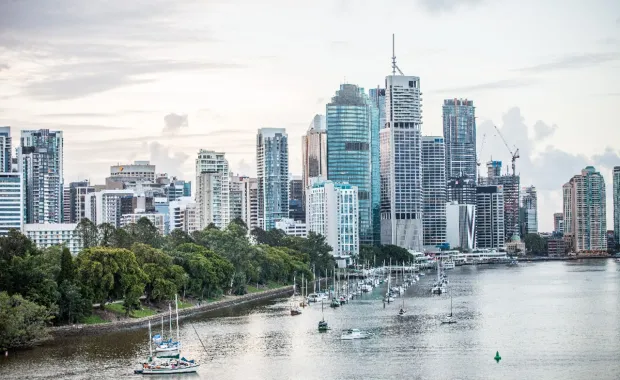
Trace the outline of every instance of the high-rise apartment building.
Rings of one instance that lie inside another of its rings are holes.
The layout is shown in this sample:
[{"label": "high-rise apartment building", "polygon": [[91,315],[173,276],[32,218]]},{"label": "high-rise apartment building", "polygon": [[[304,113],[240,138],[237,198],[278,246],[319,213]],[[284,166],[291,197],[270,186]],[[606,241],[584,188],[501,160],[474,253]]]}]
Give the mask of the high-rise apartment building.
[{"label": "high-rise apartment building", "polygon": [[321,181],[313,184],[307,191],[307,207],[306,226],[307,230],[325,236],[327,242],[332,248],[332,255],[339,257],[356,257],[359,253],[359,229],[358,188],[349,184],[339,184],[332,181]]},{"label": "high-rise apartment building", "polygon": [[564,232],[564,214],[562,213],[555,213],[553,214],[554,220],[554,232],[557,234],[563,234]]},{"label": "high-rise apartment building", "polygon": [[[592,167],[588,165],[580,174],[574,176],[568,183],[563,186],[564,198],[564,204],[568,206],[569,211],[568,216],[565,209],[565,229],[570,231],[572,238],[572,246],[575,252],[603,252],[607,251],[606,204],[606,194],[604,177]],[[570,221],[570,228],[566,225]]]},{"label": "high-rise apartment building", "polygon": [[196,160],[196,202],[198,205],[200,225],[200,229],[206,228],[209,224],[213,223],[219,228],[225,228],[230,222],[230,175],[228,162],[225,157],[225,153],[201,149]]},{"label": "high-rise apartment building", "polygon": [[473,179],[464,176],[462,177],[448,180],[447,189],[447,202],[456,202],[459,204],[476,205],[476,184]]},{"label": "high-rise apartment building", "polygon": [[468,178],[473,179],[476,183],[477,173],[476,134],[476,127],[475,108],[471,100],[457,98],[444,100],[443,111],[443,131],[446,148],[446,176],[448,180],[460,178],[464,176]]},{"label": "high-rise apartment building", "polygon": [[[374,244],[379,236],[379,225],[373,224],[373,189],[378,196],[380,182],[378,177],[373,177],[373,159],[372,155],[373,141],[373,132],[378,133],[379,127],[378,110],[371,103],[368,97],[360,87],[350,84],[342,84],[331,101],[326,107],[327,133],[327,179],[339,183],[347,183],[358,188],[360,237],[362,244]],[[378,210],[375,203],[375,216]]]},{"label": "high-rise apartment building", "polygon": [[423,246],[422,205],[423,201],[422,182],[422,163],[421,131],[422,121],[420,78],[415,76],[391,75],[386,77],[385,100],[386,127],[380,131],[380,154],[381,200],[380,204],[381,216],[381,244],[393,244],[408,249],[421,251]]},{"label": "high-rise apartment building", "polygon": [[422,159],[423,193],[424,197],[423,208],[423,246],[433,248],[446,243],[446,183],[445,170],[446,166],[444,138],[439,136],[424,136],[422,139]]},{"label": "high-rise apartment building", "polygon": [[476,247],[482,249],[499,249],[505,247],[504,214],[504,197],[502,185],[490,185],[488,186],[478,186],[476,189],[476,198],[477,200],[475,213],[476,225]]},{"label": "high-rise apartment building", "polygon": [[520,176],[508,174],[501,175],[502,165],[502,161],[491,161],[487,162],[488,176],[486,180],[486,185],[502,185],[504,201],[504,218],[505,224],[504,229],[505,237],[505,241],[511,241],[514,234],[519,234],[520,230],[519,226],[520,216]]},{"label": "high-rise apartment building", "polygon": [[0,127],[0,172],[5,173],[10,173],[12,170],[12,139],[9,126]]},{"label": "high-rise apartment building", "polygon": [[168,214],[169,220],[168,224],[170,232],[176,229],[179,229],[189,234],[200,230],[199,213],[197,203],[190,197],[181,197],[174,201],[169,202],[169,209]]},{"label": "high-rise apartment building", "polygon": [[3,210],[0,214],[0,236],[6,236],[10,229],[22,230],[24,219],[24,202],[25,198],[21,173],[12,173],[2,172],[0,175],[0,198]]},{"label": "high-rise apartment building", "polygon": [[67,204],[68,210],[67,218],[65,218],[65,223],[79,223],[82,219],[86,217],[86,196],[91,193],[95,192],[94,186],[91,186],[88,180],[82,181],[72,182],[64,189],[68,189],[68,199],[64,199],[65,204]]},{"label": "high-rise apartment building", "polygon": [[537,203],[537,190],[533,185],[528,187],[523,187],[521,195],[521,208],[520,212],[521,236],[524,236],[528,234],[534,234],[538,233]]},{"label": "high-rise apartment building", "polygon": [[613,222],[614,238],[615,242],[620,242],[620,166],[615,166],[613,169],[613,197],[612,195],[613,203]]},{"label": "high-rise apartment building", "polygon": [[270,230],[275,228],[275,221],[284,218],[288,218],[289,175],[288,164],[289,166],[288,136],[284,128],[263,128],[258,130],[257,137],[257,170],[258,192],[258,221],[259,227],[265,230]]},{"label": "high-rise apartment building", "polygon": [[63,171],[63,131],[52,131],[45,129],[39,130],[21,130],[21,143],[18,149],[18,164],[24,183],[26,218],[26,223],[61,223],[63,215],[63,193],[64,188]]},{"label": "high-rise apartment building", "polygon": [[237,218],[242,219],[250,231],[257,227],[258,227],[258,188],[257,179],[244,176],[231,176],[230,206],[231,210],[231,221]]},{"label": "high-rise apartment building", "polygon": [[109,224],[117,228],[120,227],[121,217],[124,214],[129,214],[134,213],[133,203],[134,191],[129,189],[124,190],[104,190],[96,192],[91,192],[84,195],[84,217],[90,220],[97,225],[105,223]]},{"label": "high-rise apartment building", "polygon": [[324,115],[315,115],[306,133],[302,138],[302,184],[304,191],[302,199],[305,205],[305,190],[310,184],[310,178],[315,178],[322,177],[323,179],[327,178],[327,138],[326,121]]}]

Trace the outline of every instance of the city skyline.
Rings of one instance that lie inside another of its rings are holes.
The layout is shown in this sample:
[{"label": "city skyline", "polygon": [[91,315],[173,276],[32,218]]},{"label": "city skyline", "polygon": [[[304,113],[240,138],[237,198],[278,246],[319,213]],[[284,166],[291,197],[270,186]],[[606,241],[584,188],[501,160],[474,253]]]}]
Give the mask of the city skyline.
[{"label": "city skyline", "polygon": [[[65,183],[85,179],[101,184],[111,164],[148,158],[163,171],[187,179],[194,178],[192,157],[201,148],[225,151],[233,172],[255,176],[253,141],[257,127],[285,127],[292,142],[305,133],[309,116],[322,112],[337,83],[348,82],[370,89],[377,86],[389,72],[390,33],[396,33],[396,54],[407,75],[419,76],[425,84],[423,135],[441,135],[441,105],[444,99],[465,98],[476,101],[479,145],[484,132],[488,141],[479,156],[482,163],[491,157],[509,164],[509,154],[491,127],[497,124],[510,145],[521,148],[516,171],[521,174],[521,186],[535,185],[539,192],[539,230],[553,230],[552,214],[562,210],[561,187],[568,177],[593,163],[606,179],[607,204],[611,206],[612,167],[618,163],[618,153],[600,142],[603,135],[611,142],[617,131],[610,129],[619,80],[615,70],[620,56],[618,39],[620,6],[612,1],[570,7],[560,15],[552,4],[530,4],[536,11],[526,13],[522,2],[512,2],[501,9],[512,16],[498,25],[491,21],[503,17],[498,8],[483,2],[440,10],[424,7],[425,2],[392,2],[406,10],[413,24],[425,31],[423,39],[409,37],[409,23],[393,23],[393,30],[380,34],[369,30],[350,35],[343,27],[371,14],[375,17],[386,10],[377,6],[355,7],[348,1],[332,5],[318,2],[304,16],[314,23],[329,10],[343,18],[344,24],[316,35],[305,30],[298,17],[287,17],[280,26],[290,28],[308,54],[282,54],[284,38],[273,34],[272,26],[257,26],[255,36],[217,34],[214,30],[227,30],[225,12],[237,12],[234,4],[228,9],[180,1],[170,9],[158,3],[151,8],[75,15],[84,9],[77,5],[75,13],[56,14],[49,5],[33,8],[21,1],[4,10],[0,5],[0,76],[3,86],[0,125],[11,125],[14,142],[22,130],[45,128],[63,131],[65,142]],[[449,38],[432,35],[447,26],[465,31],[482,46],[494,43],[485,31],[490,28],[507,37],[490,49],[470,49],[477,55],[458,66],[442,62],[445,54],[465,52]],[[165,36],[158,31],[159,21],[141,21],[136,28],[135,14],[160,14],[165,11],[170,15]],[[525,31],[511,19],[530,19],[541,24],[553,18],[554,28],[538,27]],[[291,144],[291,173],[301,174],[301,151]],[[248,90],[232,102],[226,89],[238,82]],[[581,97],[564,97],[569,90],[574,77],[579,75]],[[202,56],[204,50],[223,57],[223,62],[212,62]],[[291,12],[285,3],[277,2],[275,16]],[[321,75],[300,78],[299,72],[310,67]],[[246,14],[258,15],[265,10],[250,4]],[[174,52],[175,61],[161,61],[162,52]],[[77,28],[84,32],[71,35],[73,43],[67,43],[67,31]],[[202,16],[209,11],[203,25],[191,13]],[[368,42],[377,48],[376,54],[368,54]],[[574,30],[575,23],[586,26],[586,32]],[[269,98],[269,103],[252,103],[259,97]],[[144,59],[132,62],[133,54],[143,54]],[[67,55],[74,58],[71,64],[59,60]],[[608,226],[612,226],[612,212],[607,212]],[[357,17],[342,17],[354,9]],[[331,64],[315,68],[321,59]],[[247,104],[240,114],[237,104]],[[472,18],[480,22],[472,29]],[[284,83],[297,82],[294,89]],[[571,110],[586,108],[587,112]]]}]

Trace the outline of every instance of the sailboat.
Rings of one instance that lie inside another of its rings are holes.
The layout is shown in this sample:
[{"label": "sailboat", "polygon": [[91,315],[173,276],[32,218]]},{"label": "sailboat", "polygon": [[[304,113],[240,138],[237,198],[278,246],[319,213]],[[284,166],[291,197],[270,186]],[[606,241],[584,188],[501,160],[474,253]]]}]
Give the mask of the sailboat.
[{"label": "sailboat", "polygon": [[388,277],[387,291],[385,297],[383,301],[389,303],[394,301],[394,298],[392,297],[390,285],[391,281],[391,258],[390,260],[390,268],[389,272]]},{"label": "sailboat", "polygon": [[173,341],[172,336],[172,313],[170,304],[169,309],[170,329],[169,336],[167,340],[162,340],[157,343],[154,340],[155,346],[155,351],[160,357],[163,355],[178,355],[181,347],[181,343],[179,339],[179,334],[178,311],[178,302],[177,295],[175,295],[175,303],[176,323],[177,337],[176,341]]},{"label": "sailboat", "polygon": [[457,322],[456,319],[453,319],[453,306],[452,297],[452,293],[450,290],[450,314],[447,316],[442,320],[442,324],[452,324]]},{"label": "sailboat", "polygon": [[319,332],[325,332],[331,329],[330,328],[327,323],[324,319],[324,308],[323,301],[321,301],[322,311],[322,319],[318,324],[318,328]]},{"label": "sailboat", "polygon": [[398,313],[398,316],[403,316],[407,313],[407,309],[406,311],[404,303],[404,298],[403,296],[402,303],[401,307]]}]

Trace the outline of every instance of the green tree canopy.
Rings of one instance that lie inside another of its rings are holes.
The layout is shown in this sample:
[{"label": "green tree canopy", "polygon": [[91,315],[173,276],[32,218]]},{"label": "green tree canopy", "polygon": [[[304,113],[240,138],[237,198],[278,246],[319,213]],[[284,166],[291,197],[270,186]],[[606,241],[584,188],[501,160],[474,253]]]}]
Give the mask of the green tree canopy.
[{"label": "green tree canopy", "polygon": [[52,318],[50,310],[33,302],[24,299],[21,295],[17,294],[10,296],[7,292],[0,292],[0,352],[12,348],[28,347],[47,336],[46,325]]},{"label": "green tree canopy", "polygon": [[539,235],[535,233],[531,233],[526,235],[524,239],[525,246],[527,251],[535,255],[546,255],[547,253],[546,240]]}]

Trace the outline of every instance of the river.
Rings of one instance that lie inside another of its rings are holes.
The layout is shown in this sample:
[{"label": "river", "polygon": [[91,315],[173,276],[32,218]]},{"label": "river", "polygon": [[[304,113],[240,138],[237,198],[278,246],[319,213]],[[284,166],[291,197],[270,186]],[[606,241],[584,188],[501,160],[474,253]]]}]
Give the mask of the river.
[{"label": "river", "polygon": [[[585,260],[577,262],[555,262],[525,263],[518,267],[480,265],[459,267],[448,272],[457,324],[443,325],[439,321],[450,309],[450,296],[431,296],[429,285],[434,276],[431,272],[405,293],[405,305],[409,312],[406,317],[396,317],[401,299],[383,309],[379,289],[338,309],[325,308],[325,318],[333,329],[326,333],[317,333],[317,323],[321,317],[321,306],[315,304],[304,310],[302,316],[289,316],[290,299],[278,299],[207,314],[180,322],[185,357],[198,359],[202,364],[197,374],[176,376],[189,379],[530,379],[620,379],[620,264],[610,260]],[[105,335],[61,338],[31,350],[12,352],[8,358],[0,358],[0,379],[94,379],[141,378],[132,371],[148,353],[146,329],[110,333]],[[358,341],[340,341],[340,331],[349,328],[359,328],[375,333],[371,339]],[[206,353],[196,336],[193,326],[200,335],[206,347]],[[497,364],[493,359],[497,350],[503,359]]]}]

